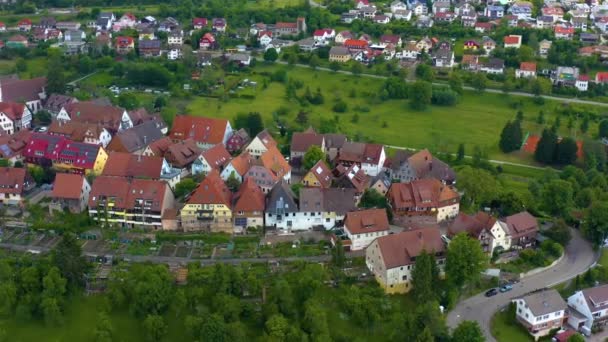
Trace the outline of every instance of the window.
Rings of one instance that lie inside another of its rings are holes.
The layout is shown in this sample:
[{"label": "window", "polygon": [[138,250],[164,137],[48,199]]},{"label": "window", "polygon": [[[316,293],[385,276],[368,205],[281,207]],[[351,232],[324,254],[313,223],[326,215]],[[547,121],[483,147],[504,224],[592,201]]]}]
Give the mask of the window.
[{"label": "window", "polygon": [[403,275],[402,278],[403,281],[406,281],[407,279],[407,275]]}]

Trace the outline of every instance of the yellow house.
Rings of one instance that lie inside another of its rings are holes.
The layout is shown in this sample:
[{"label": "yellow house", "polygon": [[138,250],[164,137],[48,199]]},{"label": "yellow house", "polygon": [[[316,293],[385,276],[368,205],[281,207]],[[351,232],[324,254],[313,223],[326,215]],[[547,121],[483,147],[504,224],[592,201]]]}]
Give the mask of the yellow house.
[{"label": "yellow house", "polygon": [[320,160],[306,173],[302,180],[302,184],[307,187],[313,187],[330,188],[332,180],[332,175],[331,171],[327,166],[324,161]]},{"label": "yellow house", "polygon": [[221,178],[217,170],[212,170],[199,185],[196,189],[180,212],[183,231],[203,230],[211,232],[220,232],[233,233],[231,195],[230,191]]},{"label": "yellow house", "polygon": [[82,143],[71,143],[70,148],[78,149],[79,156],[75,160],[71,159],[59,158],[53,160],[53,168],[67,172],[74,172],[83,173],[87,175],[91,174],[100,175],[102,172],[108,159],[108,154],[102,146]]}]

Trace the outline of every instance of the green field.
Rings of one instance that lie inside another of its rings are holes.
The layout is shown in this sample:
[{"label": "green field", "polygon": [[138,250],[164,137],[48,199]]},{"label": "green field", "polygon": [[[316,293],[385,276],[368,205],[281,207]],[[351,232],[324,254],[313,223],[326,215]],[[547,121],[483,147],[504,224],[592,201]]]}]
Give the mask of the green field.
[{"label": "green field", "polygon": [[[298,101],[287,99],[284,84],[272,82],[259,73],[274,71],[284,66],[258,65],[252,75],[238,75],[242,79],[246,78],[259,82],[253,99],[236,98],[223,102],[215,98],[196,97],[187,108],[187,112],[195,115],[232,118],[239,112],[254,111],[260,112],[265,120],[265,125],[276,132],[277,127],[273,122],[273,113],[280,107],[288,107],[288,114],[277,118],[289,125],[294,125],[296,115],[301,110],[308,112],[309,123],[293,127],[296,131],[311,125],[318,127],[321,119],[339,118],[339,131],[353,137],[357,134],[362,140],[413,148],[429,148],[436,151],[455,152],[459,143],[465,143],[467,154],[471,154],[473,146],[477,145],[486,150],[490,158],[521,163],[534,164],[531,156],[505,155],[498,150],[498,141],[502,128],[507,121],[515,118],[517,110],[512,108],[511,103],[522,100],[523,106],[525,131],[538,132],[543,128],[535,122],[539,110],[544,110],[546,122],[553,122],[555,116],[553,112],[558,103],[547,100],[543,106],[534,105],[530,99],[497,94],[466,92],[457,105],[452,107],[432,106],[422,112],[410,110],[406,100],[393,100],[378,102],[372,98],[379,90],[384,80],[367,77],[359,77],[296,67],[286,67],[290,78],[302,81],[305,86],[297,91],[298,96],[302,96],[307,85],[313,93],[320,87],[325,99],[324,104],[317,106],[302,106]],[[348,104],[347,113],[333,113],[332,107],[338,97]],[[568,135],[566,119],[562,117],[561,134]],[[359,117],[358,122],[352,122],[355,112]],[[268,83],[267,89],[262,86],[265,78]],[[597,129],[593,123],[589,132],[593,132]]]}]

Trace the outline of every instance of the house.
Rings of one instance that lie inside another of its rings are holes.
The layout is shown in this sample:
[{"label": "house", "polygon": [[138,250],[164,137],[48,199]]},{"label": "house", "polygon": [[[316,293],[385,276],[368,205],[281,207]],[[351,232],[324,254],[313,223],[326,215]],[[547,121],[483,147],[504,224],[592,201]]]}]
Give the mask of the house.
[{"label": "house", "polygon": [[270,31],[259,31],[258,34],[258,40],[261,46],[266,46],[272,42],[272,32]]},{"label": "house", "polygon": [[234,53],[229,56],[229,60],[239,66],[249,66],[251,62],[251,55],[247,53]]},{"label": "house", "polygon": [[306,152],[313,146],[319,147],[321,151],[325,151],[325,140],[322,134],[318,134],[311,128],[310,128],[304,132],[297,132],[293,133],[290,146],[291,148],[290,153],[290,157],[292,161],[303,158]]},{"label": "house", "polygon": [[521,61],[520,66],[517,70],[516,68],[515,74],[516,78],[535,78],[536,76],[536,63],[532,62],[522,62]]},{"label": "house", "polygon": [[437,14],[450,12],[450,10],[451,6],[449,2],[443,2],[437,1],[432,4],[432,12],[435,16],[436,18]]},{"label": "house", "polygon": [[60,39],[63,37],[63,33],[59,30],[58,29],[40,28],[35,28],[32,33],[32,37],[34,41],[47,41],[55,39]]},{"label": "house", "polygon": [[49,204],[49,209],[51,213],[54,211],[62,211],[66,210],[72,213],[82,213],[87,207],[91,186],[86,179],[84,175],[80,174],[64,173],[60,173],[55,176],[55,181],[53,185],[53,190],[50,196],[51,200]]},{"label": "house", "polygon": [[206,33],[200,38],[199,43],[199,48],[202,50],[212,50],[218,48],[218,45],[216,40],[213,34],[211,33]]},{"label": "house", "polygon": [[176,60],[181,58],[182,56],[182,50],[180,46],[172,46],[167,52],[167,59],[170,60]]},{"label": "house", "polygon": [[46,92],[45,90],[47,81],[45,77],[23,80],[7,78],[0,80],[0,102],[11,102],[24,103],[31,113],[34,114],[42,109],[42,102],[46,97]]},{"label": "house", "polygon": [[418,16],[423,16],[428,14],[428,8],[426,4],[427,3],[420,2],[416,2],[411,8],[411,10],[415,16],[420,17]]},{"label": "house", "polygon": [[190,139],[173,143],[168,137],[166,137],[155,142],[149,145],[147,149],[144,151],[144,155],[151,155],[160,157],[164,157],[168,164],[173,168],[181,170],[184,175],[189,173],[194,162],[196,160],[200,157],[203,151],[200,147],[197,146],[196,142]]},{"label": "house", "polygon": [[77,22],[62,21],[58,21],[60,22],[57,22],[55,27],[60,30],[66,31],[67,30],[80,30],[81,26],[82,26],[81,23]]},{"label": "house", "polygon": [[4,132],[10,135],[21,130],[30,128],[32,119],[32,114],[28,108],[24,104],[12,102],[0,102],[0,126]]},{"label": "house", "polygon": [[542,57],[546,57],[551,47],[552,43],[551,41],[545,39],[539,42],[539,55]]},{"label": "house", "polygon": [[56,169],[68,172],[90,174],[101,174],[109,157],[102,146],[75,142],[64,137],[39,133],[33,133],[29,142],[23,153],[27,162],[47,167],[52,166]]},{"label": "house", "polygon": [[431,55],[432,60],[435,67],[449,68],[453,67],[455,62],[454,53],[451,49],[436,49]]},{"label": "house", "polygon": [[179,29],[180,25],[179,21],[176,19],[172,17],[168,17],[159,23],[158,29],[159,31],[169,33],[177,29]]},{"label": "house", "polygon": [[355,199],[357,203],[365,191],[370,185],[370,178],[365,173],[356,163],[349,166],[342,164],[338,164],[332,172],[334,176],[334,180],[332,183],[332,187],[338,188],[355,189]]},{"label": "house", "polygon": [[192,139],[204,150],[209,148],[218,144],[225,144],[232,135],[232,128],[229,121],[225,119],[218,119],[194,116],[182,115],[177,115],[174,120],[173,125],[169,134],[172,140],[177,141]]},{"label": "house", "polygon": [[496,42],[491,38],[487,36],[483,36],[482,39],[481,46],[483,47],[486,56],[489,56],[492,51],[496,48]]},{"label": "house", "polygon": [[350,24],[355,20],[359,18],[359,14],[358,11],[354,11],[356,12],[352,12],[342,13],[340,19],[341,22],[346,24]]},{"label": "house", "polygon": [[358,0],[355,2],[355,6],[358,10],[359,9],[363,7],[369,6],[370,4],[368,0]]},{"label": "house", "polygon": [[77,54],[85,52],[87,45],[86,38],[86,34],[81,30],[67,30],[64,35],[64,40],[63,44],[65,48],[65,53],[69,55]]},{"label": "house", "polygon": [[121,108],[112,106],[98,104],[94,102],[76,102],[64,106],[57,115],[56,119],[62,121],[72,121],[98,124],[107,129],[112,134],[133,127],[133,122],[127,111]]},{"label": "house", "polygon": [[192,169],[192,174],[195,175],[200,173],[207,174],[213,170],[221,172],[226,165],[230,162],[231,158],[230,154],[225,148],[223,144],[218,144],[202,152],[201,156],[195,160]]},{"label": "house", "polygon": [[386,159],[386,153],[383,145],[375,144],[369,144],[353,142],[345,142],[336,159],[337,162],[347,166],[355,164],[359,166],[363,170],[365,174],[373,177],[374,176],[381,172]]},{"label": "house", "polygon": [[0,22],[0,32],[6,32],[6,24],[4,22]]},{"label": "house", "polygon": [[416,23],[416,27],[420,29],[425,29],[430,28],[433,26],[434,22],[432,18],[428,16],[418,16],[417,19]]},{"label": "house", "polygon": [[478,71],[479,67],[480,67],[479,56],[477,55],[471,55],[465,54],[463,56],[460,64],[463,70],[474,72]]},{"label": "house", "polygon": [[374,6],[366,6],[359,9],[359,17],[363,18],[364,19],[373,19],[375,16],[377,12],[377,8]]},{"label": "house", "polygon": [[159,126],[155,121],[147,121],[141,124],[125,130],[116,133],[109,144],[108,144],[106,149],[109,151],[118,152],[123,152],[137,154],[142,154],[148,145],[164,137]]},{"label": "house", "polygon": [[341,46],[332,46],[329,52],[329,60],[330,62],[334,62],[345,63],[351,60],[351,55],[349,49],[345,47]]},{"label": "house", "polygon": [[251,178],[242,183],[238,191],[232,198],[233,206],[233,213],[235,232],[243,232],[249,227],[264,227],[264,213],[266,206],[266,199],[264,194]]},{"label": "house", "polygon": [[563,325],[566,314],[567,305],[557,290],[553,289],[547,289],[539,292],[535,292],[522,297],[513,299],[512,302],[516,304],[516,319],[529,333],[536,340],[547,335],[554,329],[560,329]]},{"label": "house", "polygon": [[391,1],[390,8],[391,13],[395,13],[398,10],[407,10],[407,5],[403,2],[399,0],[396,0],[392,2]]},{"label": "house", "polygon": [[176,46],[180,46],[183,45],[183,31],[180,29],[175,29],[168,33],[167,37],[167,41],[168,45]]},{"label": "house", "polygon": [[289,164],[281,154],[276,146],[269,146],[267,151],[262,154],[259,159],[252,160],[251,165],[245,175],[245,178],[253,178],[256,184],[261,188],[264,193],[268,193],[277,182],[284,181],[290,184],[291,178],[291,168]]},{"label": "house", "polygon": [[551,16],[555,22],[563,19],[564,14],[564,10],[560,7],[544,6],[541,10],[542,15],[545,16]]},{"label": "house", "polygon": [[107,32],[97,32],[95,38],[94,47],[96,51],[101,52],[105,51],[107,49],[111,48],[112,44],[112,37],[111,33]]},{"label": "house", "polygon": [[133,28],[136,26],[137,22],[137,18],[131,13],[125,13],[113,24],[112,29],[115,32],[122,31],[120,30]]},{"label": "house", "polygon": [[572,26],[558,25],[554,27],[554,30],[555,38],[558,39],[572,40],[573,36],[574,38],[574,34],[575,28]]},{"label": "house", "polygon": [[246,151],[230,160],[221,173],[221,177],[225,182],[231,177],[235,177],[238,181],[242,183],[244,177],[247,173],[252,164],[253,157],[249,154],[250,153]]},{"label": "house", "polygon": [[568,309],[570,313],[567,320],[570,325],[587,336],[589,336],[593,330],[604,327],[608,321],[608,285],[602,285],[577,291],[567,299]]},{"label": "house", "polygon": [[503,17],[505,13],[504,7],[500,5],[496,5],[490,4],[492,5],[487,5],[484,10],[484,16],[485,16],[491,19],[499,19]]},{"label": "house", "polygon": [[228,140],[226,144],[226,148],[231,154],[242,150],[251,140],[247,131],[243,128],[240,129],[235,131],[234,130],[232,136]]},{"label": "house", "polygon": [[486,22],[477,22],[474,24],[474,28],[476,32],[482,33],[486,33],[492,30],[493,28],[493,27],[492,23]]},{"label": "house", "polygon": [[138,37],[140,41],[143,40],[152,40],[156,39],[155,32],[154,28],[146,26],[145,26],[138,30],[139,35],[138,36]]},{"label": "house", "polygon": [[349,39],[354,39],[354,38],[353,34],[349,31],[340,31],[336,36],[334,40],[335,44],[340,45],[344,44],[345,41]]},{"label": "house", "polygon": [[584,32],[580,33],[580,41],[584,44],[598,44],[600,40],[600,38],[598,34],[592,33],[587,33]]},{"label": "house", "polygon": [[504,251],[509,250],[511,241],[509,231],[506,225],[488,214],[484,212],[479,212],[473,216],[463,213],[459,213],[457,217],[453,221],[448,224],[447,235],[451,238],[458,234],[463,233],[479,241],[484,251],[491,256],[495,249],[499,248]]},{"label": "house", "polygon": [[350,250],[354,251],[358,250],[362,250],[366,248],[375,240],[380,237],[388,235],[390,230],[387,214],[385,209],[365,209],[367,210],[362,210],[347,212],[344,223],[344,231],[349,240]]},{"label": "house", "polygon": [[402,45],[402,40],[400,36],[399,35],[389,34],[385,34],[380,37],[379,42],[383,45],[387,45],[391,44],[395,46],[400,48]]},{"label": "house", "polygon": [[161,46],[162,44],[160,40],[156,39],[145,39],[138,41],[138,51],[140,56],[145,58],[154,57],[159,57],[161,54]]},{"label": "house", "polygon": [[419,52],[430,52],[433,47],[433,41],[427,36],[416,42],[416,48],[417,46]]},{"label": "house", "polygon": [[497,58],[490,58],[487,62],[483,63],[482,64],[479,70],[486,73],[491,74],[502,74],[504,71],[504,60]]},{"label": "house", "polygon": [[509,7],[508,12],[509,13],[514,16],[517,17],[517,20],[524,20],[528,19],[532,17],[532,11],[533,7],[532,3],[525,1],[518,1],[513,4]]},{"label": "house", "polygon": [[327,29],[318,29],[313,32],[313,39],[318,42],[324,44],[326,43],[326,41],[334,39],[336,34],[334,30],[329,28],[325,28]]},{"label": "house", "polygon": [[428,223],[433,224],[442,222],[457,216],[459,212],[459,207],[460,195],[450,186],[444,185],[438,179],[429,178],[417,180],[407,183],[393,183],[390,188],[387,194],[388,200],[395,216],[394,220],[406,223]]},{"label": "house", "polygon": [[534,26],[538,29],[547,29],[552,28],[555,22],[553,17],[551,16],[542,16],[542,15],[537,17],[536,22],[536,26]]},{"label": "house", "polygon": [[55,120],[48,127],[47,134],[57,136],[61,136],[76,142],[80,142],[95,145],[99,145],[106,148],[112,139],[110,132],[99,124],[73,121],[64,122]]},{"label": "house", "polygon": [[522,41],[522,36],[520,35],[508,35],[503,38],[504,46],[505,50],[507,48],[514,48],[518,49],[521,47]]},{"label": "house", "polygon": [[330,188],[332,181],[332,173],[328,166],[323,160],[319,160],[304,176],[302,179],[302,184],[307,187],[313,187]]},{"label": "house", "polygon": [[443,267],[445,263],[445,245],[441,239],[441,234],[438,228],[433,227],[410,230],[395,234],[379,237],[372,242],[366,249],[366,264],[370,272],[374,274],[376,280],[384,291],[389,294],[409,292],[412,288],[412,272],[415,266],[416,258],[424,252],[434,255],[439,270],[443,274]]},{"label": "house", "polygon": [[286,181],[280,179],[272,188],[268,195],[266,203],[265,220],[265,226],[283,230],[290,231],[295,227],[297,227],[297,218],[299,210],[298,207],[297,198]]},{"label": "house", "polygon": [[32,28],[32,21],[28,18],[23,18],[25,19],[21,19],[17,24],[19,31],[27,32],[31,30]]},{"label": "house", "polygon": [[162,180],[168,183],[171,188],[175,188],[175,186],[181,179],[181,171],[172,167],[165,159],[161,157],[138,155],[121,152],[110,152],[108,159],[103,170],[102,175],[107,176],[134,178],[142,178],[158,180]]},{"label": "house", "polygon": [[31,190],[35,187],[35,183],[33,179],[29,174],[26,168],[22,168],[0,167],[0,204],[12,206],[21,205],[24,199],[25,193]]},{"label": "house", "polygon": [[304,17],[298,17],[295,22],[277,22],[274,26],[274,33],[279,36],[290,35],[297,35],[306,32],[307,28],[306,21]]},{"label": "house", "polygon": [[539,226],[536,218],[526,211],[506,217],[504,220],[508,228],[512,240],[511,245],[512,248],[519,249],[531,247],[535,244]]},{"label": "house", "polygon": [[27,48],[29,45],[27,37],[17,34],[19,35],[14,35],[9,38],[6,42],[6,47],[9,48]]},{"label": "house", "polygon": [[134,50],[135,44],[134,40],[132,37],[124,36],[120,36],[116,38],[115,45],[116,52],[120,54],[126,54]]},{"label": "house", "polygon": [[247,145],[246,150],[252,157],[258,158],[267,151],[270,146],[276,146],[277,144],[268,131],[266,129],[261,132],[257,134],[255,138]]},{"label": "house", "polygon": [[587,31],[588,27],[588,21],[586,16],[584,17],[573,17],[570,22],[573,28],[584,32]]},{"label": "house", "polygon": [[13,164],[18,161],[24,160],[23,153],[31,137],[32,132],[28,130],[22,130],[18,132],[11,135],[0,135],[0,158],[7,160],[9,163]]},{"label": "house", "polygon": [[381,173],[371,179],[369,188],[374,190],[383,195],[387,195],[386,194],[390,188],[390,186],[392,183],[391,178],[385,173]]},{"label": "house", "polygon": [[559,66],[553,71],[551,75],[551,79],[554,85],[573,86],[578,78],[580,73],[579,67],[569,67]]},{"label": "house", "polygon": [[348,49],[354,51],[362,51],[368,48],[368,42],[364,40],[358,39],[348,39],[344,42],[343,46]]},{"label": "house", "polygon": [[390,17],[386,15],[378,14],[376,14],[372,19],[373,22],[377,24],[388,24],[390,21]]},{"label": "house", "polygon": [[595,78],[595,82],[599,84],[603,84],[608,83],[608,72],[597,72]]},{"label": "house", "polygon": [[393,18],[396,20],[401,20],[410,21],[412,18],[412,11],[408,9],[397,9],[393,14]]},{"label": "house", "polygon": [[116,225],[127,228],[150,228],[155,230],[162,229],[162,217],[164,212],[173,209],[175,205],[174,195],[167,183],[158,180],[142,179],[130,179],[118,177],[99,176],[93,182],[88,203],[90,217],[99,222],[104,226],[112,226]]},{"label": "house", "polygon": [[463,43],[463,47],[465,51],[475,51],[481,48],[481,44],[479,43],[475,40],[467,40]]},{"label": "house", "polygon": [[456,174],[447,164],[435,157],[426,149],[415,153],[411,153],[405,150],[398,150],[391,160],[390,167],[386,169],[391,178],[400,182],[405,183],[420,179],[437,179],[445,184],[450,185],[455,184]]},{"label": "house", "polygon": [[116,18],[113,13],[105,12],[101,12],[98,16],[96,21],[95,22],[95,27],[97,31],[109,31],[112,26],[112,25],[116,20]]},{"label": "house", "polygon": [[578,90],[583,92],[588,90],[588,86],[589,78],[587,75],[579,75],[575,83],[575,86]]},{"label": "house", "polygon": [[207,27],[208,26],[208,22],[206,18],[193,18],[192,21],[193,28],[196,30],[199,30]]},{"label": "house", "polygon": [[420,50],[417,45],[415,41],[411,41],[406,44],[406,45],[402,51],[401,54],[402,59],[408,59],[413,60],[417,59],[420,53]]},{"label": "house", "polygon": [[342,225],[346,214],[356,209],[356,205],[354,197],[355,193],[355,189],[319,188],[302,188],[299,194],[299,211],[296,215],[297,218],[294,223],[292,230],[309,230],[322,227],[326,230],[332,229],[337,225]]}]

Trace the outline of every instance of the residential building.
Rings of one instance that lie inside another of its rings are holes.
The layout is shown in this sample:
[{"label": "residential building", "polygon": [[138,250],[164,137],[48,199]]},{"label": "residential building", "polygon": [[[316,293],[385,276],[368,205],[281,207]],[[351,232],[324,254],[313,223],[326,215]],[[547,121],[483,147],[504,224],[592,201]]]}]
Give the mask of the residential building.
[{"label": "residential building", "polygon": [[569,313],[568,318],[568,324],[587,336],[591,334],[593,330],[604,327],[608,321],[608,285],[602,285],[577,291],[567,299]]},{"label": "residential building", "polygon": [[461,233],[465,233],[469,236],[479,241],[484,251],[491,256],[495,249],[500,247],[501,250],[505,251],[510,249],[510,236],[508,228],[499,221],[490,215],[484,212],[479,212],[473,216],[463,213],[459,213],[457,217],[453,221],[449,223],[447,234],[450,238]]},{"label": "residential building", "polygon": [[12,164],[18,161],[23,161],[24,157],[23,155],[25,148],[29,142],[32,132],[29,130],[22,130],[11,135],[5,134],[0,136],[0,158],[4,159],[8,161]]},{"label": "residential building", "polygon": [[325,153],[329,160],[334,160],[337,156],[345,144],[348,140],[346,136],[342,134],[329,133],[327,134],[323,134],[325,145]]},{"label": "residential building", "polygon": [[376,280],[386,293],[392,294],[409,292],[412,288],[412,272],[415,266],[416,258],[424,252],[434,255],[440,273],[443,273],[445,261],[445,245],[441,239],[441,232],[435,227],[430,227],[406,231],[399,233],[376,238],[366,249],[366,264],[370,272],[374,274]]},{"label": "residential building", "polygon": [[437,49],[431,54],[433,65],[437,67],[448,68],[452,68],[455,62],[454,53],[451,49]]},{"label": "residential building", "polygon": [[197,146],[196,142],[190,139],[173,143],[167,136],[149,145],[144,152],[144,155],[151,155],[160,157],[164,157],[172,168],[179,169],[184,176],[190,173],[193,163],[200,157],[203,151],[200,147]]},{"label": "residential building", "polygon": [[356,163],[349,166],[342,164],[338,164],[332,172],[335,178],[331,186],[338,188],[350,188],[355,189],[355,200],[358,202],[364,192],[370,185],[370,179],[360,167]]},{"label": "residential building", "polygon": [[505,36],[503,40],[504,44],[504,48],[514,48],[518,49],[521,47],[522,41],[522,36],[520,35],[507,35],[509,36]]},{"label": "residential building", "polygon": [[124,13],[117,21],[113,23],[112,30],[115,32],[122,31],[120,30],[133,28],[136,26],[137,22],[137,18],[131,13]]},{"label": "residential building", "polygon": [[608,83],[608,72],[597,72],[595,78],[595,82],[598,84],[603,84]]},{"label": "residential building", "polygon": [[583,92],[588,90],[589,77],[586,75],[579,75],[575,83],[575,87],[580,91]]},{"label": "residential building", "polygon": [[105,128],[112,134],[133,127],[133,122],[127,111],[121,108],[112,106],[98,104],[94,102],[78,102],[69,104],[63,107],[57,115],[56,119],[62,121],[72,121],[84,123],[97,124]]},{"label": "residential building", "polygon": [[342,148],[336,157],[336,161],[347,166],[355,164],[359,166],[368,176],[375,176],[382,171],[386,158],[386,154],[383,145],[352,142],[345,142]]},{"label": "residential building", "polygon": [[68,172],[100,175],[103,170],[108,159],[108,155],[100,145],[95,145],[72,141],[64,137],[54,135],[38,133],[33,133],[29,142],[23,154],[27,162],[43,166],[52,166],[56,169]]},{"label": "residential building", "polygon": [[223,144],[218,144],[202,152],[199,158],[194,161],[192,168],[192,174],[195,175],[200,173],[207,174],[213,170],[221,172],[226,165],[230,162],[231,158],[230,154],[225,148]]},{"label": "residential building", "polygon": [[66,210],[72,213],[80,213],[87,209],[91,187],[84,175],[80,174],[66,173],[60,173],[55,176],[55,181],[53,185],[53,190],[50,196],[51,200],[49,204],[49,209],[51,213],[54,211],[62,211]]},{"label": "residential building", "polygon": [[551,48],[552,42],[546,39],[539,42],[539,55],[542,57],[546,57],[550,48]]},{"label": "residential building", "polygon": [[135,42],[133,38],[128,36],[120,36],[116,38],[115,45],[116,52],[119,54],[127,54],[135,49]]},{"label": "residential building", "polygon": [[264,227],[264,214],[266,203],[265,195],[252,179],[248,179],[242,183],[238,191],[233,198],[233,212],[235,232],[243,232],[249,227]]},{"label": "residential building", "polygon": [[491,58],[486,62],[481,64],[480,71],[490,74],[503,74],[504,72],[504,60],[497,58]]},{"label": "residential building", "polygon": [[554,30],[555,38],[558,39],[572,40],[574,36],[574,34],[575,28],[572,26],[558,25],[554,27]]},{"label": "residential building", "polygon": [[458,216],[459,210],[460,195],[453,188],[442,183],[438,179],[429,178],[417,180],[407,183],[393,183],[391,186],[387,195],[394,214],[394,220],[399,222],[408,223],[439,223]]},{"label": "residential building", "polygon": [[266,130],[261,131],[263,132],[258,133],[254,139],[247,145],[246,150],[252,157],[258,158],[267,151],[270,146],[275,146],[277,145],[276,141],[272,138],[271,134]]},{"label": "residential building", "polygon": [[0,126],[4,132],[10,135],[21,130],[30,128],[32,119],[32,114],[28,108],[24,104],[20,103],[10,102],[0,102]]},{"label": "residential building", "polygon": [[385,209],[364,209],[366,210],[352,211],[346,214],[344,225],[344,231],[349,240],[344,242],[344,246],[349,246],[351,251],[362,250],[366,248],[375,240],[380,237],[388,235],[390,229],[387,214]]},{"label": "residential building", "polygon": [[311,187],[330,188],[332,181],[332,173],[328,166],[323,160],[319,160],[304,176],[302,179],[302,184],[307,187]]},{"label": "residential building", "polygon": [[342,31],[337,34],[334,40],[335,44],[340,45],[344,44],[345,41],[349,39],[354,39],[354,38],[353,34],[349,31]]},{"label": "residential building", "polygon": [[521,61],[520,66],[517,70],[516,68],[515,74],[516,78],[535,78],[536,76],[536,63],[532,62],[522,62]]},{"label": "residential building", "polygon": [[356,210],[356,203],[354,199],[355,189],[319,188],[301,188],[299,195],[299,211],[296,215],[297,217],[291,230],[310,230],[314,228],[323,228],[327,230],[343,224],[346,213]]},{"label": "residential building", "polygon": [[42,101],[45,100],[47,95],[45,90],[47,81],[46,77],[41,77],[25,80],[7,78],[0,80],[0,102],[11,102],[24,103],[33,115],[42,109]]},{"label": "residential building", "polygon": [[463,70],[474,72],[478,71],[480,66],[479,57],[478,55],[471,55],[465,54],[463,56],[460,64]]},{"label": "residential building", "polygon": [[95,22],[94,26],[97,31],[109,31],[112,26],[112,25],[116,20],[116,18],[113,13],[105,12],[101,12],[98,16],[96,21]]},{"label": "residential building", "polygon": [[329,62],[333,62],[345,63],[351,60],[351,55],[349,49],[345,47],[339,46],[332,46],[329,52]]},{"label": "residential building", "polygon": [[32,21],[28,18],[23,18],[25,19],[21,19],[17,24],[19,31],[29,32],[32,28]]},{"label": "residential building", "polygon": [[203,230],[209,232],[218,232],[233,233],[233,218],[231,193],[216,170],[212,170],[197,187],[186,202],[180,213],[183,231]]},{"label": "residential building", "polygon": [[321,151],[325,151],[325,141],[323,135],[317,133],[311,128],[310,128],[304,132],[297,132],[293,133],[291,141],[290,150],[290,157],[292,161],[292,165],[294,160],[303,158],[305,154],[311,147],[315,146],[321,149]]},{"label": "residential building", "polygon": [[241,129],[234,131],[232,135],[228,140],[226,144],[226,148],[229,153],[235,153],[241,151],[251,140],[248,133],[245,129],[241,128]]},{"label": "residential building", "polygon": [[164,137],[157,122],[153,121],[146,121],[144,123],[116,133],[109,144],[108,144],[106,149],[109,151],[118,152],[123,152],[137,154],[141,154],[144,152],[148,145]]},{"label": "residential building", "polygon": [[371,179],[369,188],[375,190],[379,193],[384,196],[388,191],[389,190],[392,183],[392,182],[389,176],[385,173],[381,173]]},{"label": "residential building", "polygon": [[192,21],[193,28],[196,30],[199,30],[207,27],[208,26],[208,22],[206,18],[193,18]]},{"label": "residential building", "polygon": [[211,33],[206,33],[200,38],[199,43],[199,49],[204,50],[214,50],[218,48],[219,46],[214,35]]},{"label": "residential building", "polygon": [[151,156],[138,155],[121,152],[111,152],[103,170],[102,175],[109,176],[131,178],[142,178],[166,181],[170,186],[173,189],[180,180],[181,170],[173,168],[164,158]]},{"label": "residential building", "polygon": [[367,41],[366,40],[356,39],[347,39],[346,41],[345,39],[343,46],[348,49],[352,51],[362,51],[367,49],[369,45]]},{"label": "residential building", "polygon": [[566,303],[562,298],[558,291],[554,289],[547,289],[542,291],[529,294],[523,297],[511,300],[516,304],[516,319],[530,334],[536,340],[549,334],[551,330],[560,329],[564,322],[567,307]]},{"label": "residential building", "polygon": [[161,48],[162,42],[157,39],[140,39],[138,42],[138,51],[140,56],[146,58],[155,57],[159,57],[161,54]]},{"label": "residential building", "polygon": [[205,150],[219,144],[225,144],[232,135],[232,128],[229,121],[225,119],[220,119],[183,115],[177,115],[174,120],[173,125],[169,134],[172,140],[177,141],[189,139],[193,139],[201,148]]},{"label": "residential building", "polygon": [[571,67],[559,66],[553,71],[551,75],[551,79],[554,85],[570,86],[574,86],[578,78],[579,78],[580,72],[578,67]]},{"label": "residential building", "polygon": [[35,183],[33,179],[29,174],[26,168],[22,168],[0,167],[0,204],[12,206],[21,205],[24,199],[25,193],[31,190],[35,187]]},{"label": "residential building", "polygon": [[181,29],[177,29],[170,32],[167,37],[167,43],[171,46],[179,46],[183,45],[183,32]]},{"label": "residential building", "polygon": [[158,180],[142,179],[131,179],[120,177],[99,176],[93,182],[88,203],[90,217],[99,222],[104,227],[116,225],[129,228],[150,228],[155,230],[162,229],[162,217],[164,212],[173,209],[175,205],[174,195],[167,183]]},{"label": "residential building", "polygon": [[524,211],[507,217],[504,220],[508,228],[511,239],[511,248],[519,249],[531,247],[536,244],[536,238],[538,231],[538,220],[528,212]]},{"label": "residential building", "polygon": [[265,226],[277,229],[290,231],[298,226],[293,223],[296,223],[299,210],[296,196],[295,195],[287,182],[283,180],[279,180],[272,188],[267,198],[265,216]]},{"label": "residential building", "polygon": [[91,123],[72,121],[62,122],[64,121],[53,121],[47,130],[47,134],[57,136],[61,136],[76,142],[79,142],[96,145],[100,145],[106,149],[112,138],[112,137],[109,131],[100,125],[95,123]]},{"label": "residential building", "polygon": [[256,184],[261,188],[264,193],[269,193],[276,183],[283,181],[289,184],[291,180],[291,167],[275,146],[270,146],[266,152],[261,155],[259,159],[252,160],[249,169],[245,175],[245,179],[249,178],[253,178]]},{"label": "residential building", "polygon": [[435,157],[426,149],[414,153],[404,150],[397,151],[390,162],[390,167],[386,170],[389,174],[391,178],[405,183],[420,179],[432,178],[440,180],[442,183],[450,185],[455,183],[456,178],[456,174],[447,164]]},{"label": "residential building", "polygon": [[222,33],[226,32],[227,27],[227,23],[226,19],[222,18],[213,18],[212,23],[212,29],[214,32],[218,32]]},{"label": "residential building", "polygon": [[240,154],[229,161],[230,162],[226,165],[221,173],[221,177],[225,182],[231,177],[235,177],[239,182],[243,183],[243,180],[249,169],[252,165],[252,161],[253,157],[248,153],[250,152],[245,151]]},{"label": "residential building", "polygon": [[524,20],[528,19],[532,17],[532,13],[533,7],[532,3],[525,1],[518,1],[520,2],[516,2],[509,7],[508,12],[509,13],[517,17],[518,20]]},{"label": "residential building", "polygon": [[160,22],[158,28],[158,30],[164,32],[169,33],[177,29],[179,29],[180,25],[179,21],[176,19],[172,17],[167,17],[167,18]]},{"label": "residential building", "polygon": [[484,15],[489,18],[492,19],[498,19],[503,17],[505,13],[504,7],[500,5],[487,5],[485,9],[484,10]]}]

